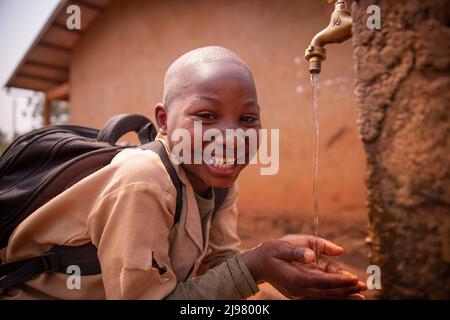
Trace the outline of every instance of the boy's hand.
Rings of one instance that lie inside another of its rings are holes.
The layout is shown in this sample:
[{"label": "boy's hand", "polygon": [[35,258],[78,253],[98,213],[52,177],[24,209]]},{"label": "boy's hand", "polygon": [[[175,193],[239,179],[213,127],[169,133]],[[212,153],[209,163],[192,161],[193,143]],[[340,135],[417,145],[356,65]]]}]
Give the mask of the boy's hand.
[{"label": "boy's hand", "polygon": [[[290,235],[279,240],[270,240],[242,254],[243,259],[252,274],[257,282],[267,281],[283,294],[289,298],[311,297],[316,298],[359,298],[356,294],[365,289],[365,285],[354,275],[342,270],[338,265],[327,262],[323,259],[318,268],[313,263],[316,257],[313,250],[314,236]],[[324,239],[318,238],[319,252],[324,255],[335,256],[344,253],[342,248]]]},{"label": "boy's hand", "polygon": [[[354,275],[349,272],[343,269],[340,265],[325,258],[321,254],[318,268],[315,263],[304,265],[313,269],[319,269],[320,271],[328,273]],[[319,297],[325,299],[335,299],[358,300],[365,300],[365,297],[361,294],[355,292],[349,295],[343,295],[345,296],[339,294]],[[360,287],[360,291],[367,290],[367,286],[361,281],[359,279],[356,285]],[[305,298],[316,298],[318,297],[312,296],[305,296]],[[294,264],[301,264],[297,262],[294,262]]]},{"label": "boy's hand", "polygon": [[[294,234],[290,235],[287,235],[280,239],[289,242],[295,246],[306,247],[314,250],[315,237],[312,235],[303,235]],[[317,238],[320,253],[329,256],[336,256],[341,255],[345,250],[341,247],[328,240],[319,237]],[[352,275],[354,275],[345,270],[338,264],[334,262],[328,260],[321,255],[319,262],[319,270],[324,271],[322,272]],[[345,297],[340,296],[336,298],[342,299],[340,298],[355,300],[364,300],[365,298],[363,295],[355,293]],[[367,290],[365,283],[359,280],[357,284],[361,287],[361,291]],[[316,269],[317,268],[315,264],[311,264],[307,266],[309,266]],[[336,297],[330,296],[328,297],[322,297],[332,299]]]}]

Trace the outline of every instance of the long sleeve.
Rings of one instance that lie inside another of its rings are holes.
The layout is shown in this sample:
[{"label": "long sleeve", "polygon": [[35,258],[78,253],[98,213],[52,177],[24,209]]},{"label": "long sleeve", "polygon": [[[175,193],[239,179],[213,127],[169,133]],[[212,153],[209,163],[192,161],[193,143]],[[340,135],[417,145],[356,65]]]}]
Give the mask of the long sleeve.
[{"label": "long sleeve", "polygon": [[135,182],[124,185],[108,193],[99,200],[88,220],[88,231],[91,236],[92,242],[98,247],[98,255],[102,270],[104,288],[108,299],[161,299],[168,295],[176,286],[176,277],[171,268],[169,256],[169,244],[168,240],[170,229],[173,223],[173,209],[168,207],[175,202],[175,195],[156,183],[148,182]]},{"label": "long sleeve", "polygon": [[246,298],[257,293],[259,290],[250,272],[243,261],[240,255],[236,254],[217,266],[209,270],[201,276],[191,278],[177,285],[176,289],[165,299],[174,300],[198,300],[202,299],[219,300],[223,300],[228,299],[233,300]]}]

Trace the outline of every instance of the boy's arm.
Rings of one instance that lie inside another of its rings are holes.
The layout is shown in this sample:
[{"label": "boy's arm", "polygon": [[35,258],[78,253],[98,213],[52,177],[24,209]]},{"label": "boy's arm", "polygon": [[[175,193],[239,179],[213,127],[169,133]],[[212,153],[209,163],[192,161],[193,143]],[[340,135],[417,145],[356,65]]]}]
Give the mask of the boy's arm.
[{"label": "boy's arm", "polygon": [[256,294],[259,290],[250,272],[239,253],[230,257],[224,262],[209,270],[200,276],[191,278],[177,285],[176,289],[165,299],[174,300],[231,300],[244,299],[252,295]]},{"label": "boy's arm", "polygon": [[175,209],[168,206],[175,203],[175,196],[154,183],[137,182],[125,185],[109,193],[99,200],[96,206],[89,216],[88,223],[88,231],[93,243],[97,246],[99,259],[102,270],[102,277],[107,299],[164,299],[176,286],[176,277],[170,266],[168,237],[173,221],[173,216],[170,212]]},{"label": "boy's arm", "polygon": [[236,181],[229,190],[227,196],[222,205],[220,210],[217,211],[212,218],[209,233],[209,239],[208,252],[198,270],[198,274],[201,274],[225,261],[230,257],[234,255],[240,251],[238,247],[240,244],[240,240],[237,234],[238,211],[237,206],[238,186]]}]

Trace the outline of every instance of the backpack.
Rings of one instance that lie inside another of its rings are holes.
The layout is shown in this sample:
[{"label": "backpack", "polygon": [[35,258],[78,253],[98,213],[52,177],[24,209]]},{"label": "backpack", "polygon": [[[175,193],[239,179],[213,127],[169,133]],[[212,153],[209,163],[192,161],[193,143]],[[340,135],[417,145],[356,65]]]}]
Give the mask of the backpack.
[{"label": "backpack", "polygon": [[[116,154],[126,148],[139,148],[153,151],[158,154],[177,192],[174,226],[179,222],[182,204],[182,192],[181,183],[162,143],[156,139],[156,129],[149,119],[141,115],[131,114],[121,114],[113,117],[108,121],[102,130],[72,125],[54,125],[31,131],[18,138],[8,147],[0,158],[0,248],[6,247],[11,234],[22,221],[47,202],[82,179],[109,164]],[[5,289],[30,279],[42,273],[65,272],[70,265],[79,265],[82,275],[94,275],[102,272],[97,255],[97,249],[91,242],[80,246],[64,246],[56,245],[40,256],[0,265],[0,294]],[[138,134],[141,145],[117,145],[117,140],[126,133],[133,131]],[[215,188],[215,212],[222,205],[227,193],[227,188]]]}]

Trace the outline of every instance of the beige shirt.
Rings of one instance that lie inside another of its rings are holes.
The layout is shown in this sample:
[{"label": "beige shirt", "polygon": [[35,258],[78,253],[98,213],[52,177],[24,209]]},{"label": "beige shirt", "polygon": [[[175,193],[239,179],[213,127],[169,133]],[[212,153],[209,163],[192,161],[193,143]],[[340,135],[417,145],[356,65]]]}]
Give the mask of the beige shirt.
[{"label": "beige shirt", "polygon": [[[190,289],[198,283],[197,292],[213,279],[222,274],[221,286],[229,286],[223,292],[217,291],[211,298],[244,298],[257,292],[257,287],[238,254],[239,239],[237,235],[237,184],[232,186],[220,210],[206,222],[204,233],[194,191],[182,167],[173,163],[183,186],[183,202],[179,224],[173,226],[176,198],[176,190],[158,155],[151,150],[125,149],[118,154],[109,165],[83,179],[38,209],[18,226],[10,238],[5,254],[7,263],[39,255],[55,245],[77,246],[91,241],[98,249],[98,255],[102,270],[102,275],[81,276],[81,289],[68,289],[67,282],[69,275],[62,273],[43,274],[15,288],[7,289],[3,298],[26,299],[35,298],[86,299],[163,299],[178,291],[183,293],[172,295],[176,298],[187,298],[186,285],[174,290],[188,279]],[[214,267],[208,274],[195,277]],[[154,260],[160,268],[151,267]],[[167,270],[160,274],[161,269]]]}]

